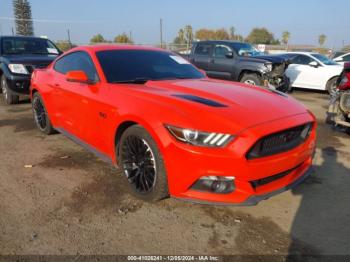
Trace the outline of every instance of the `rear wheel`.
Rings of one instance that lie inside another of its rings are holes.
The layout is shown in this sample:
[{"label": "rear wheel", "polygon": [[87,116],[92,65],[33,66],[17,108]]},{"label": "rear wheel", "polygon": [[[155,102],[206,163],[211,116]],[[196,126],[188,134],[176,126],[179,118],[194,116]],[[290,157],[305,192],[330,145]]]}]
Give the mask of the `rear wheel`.
[{"label": "rear wheel", "polygon": [[169,195],[168,190],[168,186],[165,168],[163,159],[157,145],[149,133],[140,125],[135,125],[130,127],[123,133],[119,143],[119,158],[121,167],[135,195],[140,198],[147,201],[157,201],[165,198]]},{"label": "rear wheel", "polygon": [[37,91],[33,96],[32,103],[32,107],[34,118],[35,123],[38,129],[42,132],[48,135],[56,133],[55,129],[54,129],[48,116],[47,111],[43,102],[43,100],[41,96]]},{"label": "rear wheel", "polygon": [[337,83],[338,77],[335,77],[331,79],[327,82],[326,88],[329,94],[331,94],[335,93],[335,92],[337,89]]},{"label": "rear wheel", "polygon": [[3,96],[5,103],[9,105],[14,104],[18,104],[19,102],[19,96],[12,93],[12,92],[8,87],[7,81],[5,76],[4,74],[1,78],[1,90],[3,94]]},{"label": "rear wheel", "polygon": [[262,86],[263,84],[261,78],[255,73],[247,73],[245,74],[244,74],[240,81],[241,82],[243,83],[252,85],[257,86]]}]

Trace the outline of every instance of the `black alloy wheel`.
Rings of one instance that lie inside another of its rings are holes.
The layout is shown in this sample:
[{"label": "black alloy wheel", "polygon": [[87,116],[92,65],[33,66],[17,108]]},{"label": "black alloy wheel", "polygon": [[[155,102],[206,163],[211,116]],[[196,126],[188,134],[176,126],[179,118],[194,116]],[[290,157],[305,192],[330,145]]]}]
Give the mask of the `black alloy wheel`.
[{"label": "black alloy wheel", "polygon": [[122,148],[122,157],[123,161],[122,163],[125,174],[127,177],[129,182],[138,193],[145,194],[151,191],[155,185],[156,179],[156,165],[154,155],[151,148],[145,140],[139,137],[135,136],[129,136],[123,141]]}]

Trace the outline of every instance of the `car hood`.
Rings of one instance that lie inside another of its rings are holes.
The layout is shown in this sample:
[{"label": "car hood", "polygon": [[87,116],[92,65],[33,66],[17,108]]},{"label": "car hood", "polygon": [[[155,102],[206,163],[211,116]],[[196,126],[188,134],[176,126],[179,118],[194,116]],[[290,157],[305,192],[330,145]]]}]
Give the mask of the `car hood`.
[{"label": "car hood", "polygon": [[3,57],[9,61],[9,63],[28,64],[32,65],[41,64],[49,64],[58,56],[56,55],[46,55],[28,54],[24,54],[22,55],[4,55]]},{"label": "car hood", "polygon": [[288,61],[289,60],[281,56],[275,55],[257,55],[259,56],[254,56],[254,58],[265,60],[269,61],[270,62],[278,64]]},{"label": "car hood", "polygon": [[255,125],[299,114],[307,113],[307,109],[300,103],[289,96],[278,92],[269,90],[259,87],[251,86],[239,83],[209,79],[199,79],[197,80],[150,81],[144,85],[137,88],[138,92],[143,92],[142,97],[152,96],[154,103],[161,103],[170,110],[191,121],[191,126],[203,129],[209,130],[217,127],[226,126],[230,131],[237,132]]}]

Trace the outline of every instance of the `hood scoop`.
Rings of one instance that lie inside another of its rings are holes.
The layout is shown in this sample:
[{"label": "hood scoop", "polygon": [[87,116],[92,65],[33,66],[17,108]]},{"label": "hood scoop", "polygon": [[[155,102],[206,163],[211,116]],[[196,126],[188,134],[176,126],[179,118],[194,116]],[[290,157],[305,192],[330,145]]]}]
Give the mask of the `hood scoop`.
[{"label": "hood scoop", "polygon": [[203,104],[208,106],[215,107],[227,107],[227,105],[222,104],[215,101],[211,100],[196,96],[192,95],[182,94],[176,94],[172,95],[172,96],[180,98],[194,102]]}]

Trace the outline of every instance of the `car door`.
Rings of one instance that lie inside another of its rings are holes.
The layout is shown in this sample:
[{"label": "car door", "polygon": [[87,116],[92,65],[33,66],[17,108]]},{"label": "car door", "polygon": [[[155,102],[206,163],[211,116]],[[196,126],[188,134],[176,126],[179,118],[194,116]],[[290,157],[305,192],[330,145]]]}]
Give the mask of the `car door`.
[{"label": "car door", "polygon": [[[314,59],[306,55],[301,54],[294,57],[291,61],[292,64],[290,64],[286,71],[286,75],[290,78],[292,86],[295,87],[315,89],[324,89],[320,80],[320,77],[322,77],[322,71],[323,73],[322,65]],[[316,62],[317,66],[310,65],[311,62]]]},{"label": "car door", "polygon": [[208,71],[209,69],[209,65],[210,57],[212,53],[212,46],[211,44],[203,43],[198,43],[195,49],[193,57],[190,62],[192,63],[199,68],[205,71]]},{"label": "car door", "polygon": [[[54,68],[57,72],[54,87],[56,95],[56,102],[55,102],[57,109],[56,111],[60,120],[60,128],[64,131],[86,142],[90,140],[92,129],[91,123],[94,123],[96,116],[89,111],[96,107],[91,106],[91,101],[95,100],[98,93],[97,83],[99,78],[96,70],[89,54],[82,51],[71,53],[58,60],[54,66]],[[65,74],[70,71],[81,71],[85,72],[91,83],[82,83],[67,81]]]},{"label": "car door", "polygon": [[210,58],[208,75],[211,75],[212,77],[229,80],[232,80],[233,64],[233,52],[231,48],[229,46],[221,44],[217,44],[214,48],[212,57],[211,60]]}]

